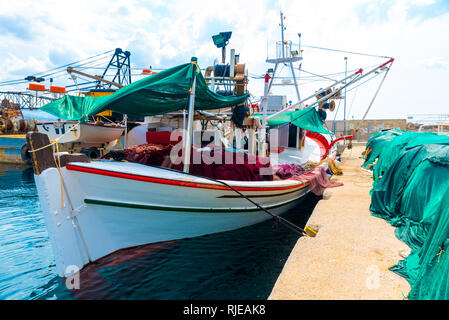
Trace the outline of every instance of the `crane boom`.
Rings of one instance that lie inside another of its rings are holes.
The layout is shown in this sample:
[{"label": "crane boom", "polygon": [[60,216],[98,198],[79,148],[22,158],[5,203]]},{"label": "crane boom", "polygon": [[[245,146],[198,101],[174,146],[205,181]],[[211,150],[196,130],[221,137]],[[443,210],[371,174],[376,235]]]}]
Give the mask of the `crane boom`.
[{"label": "crane boom", "polygon": [[119,88],[121,88],[124,86],[122,85],[102,78],[102,77],[90,75],[86,73],[79,71],[76,70],[71,67],[69,67],[68,66],[67,71],[69,74],[74,73],[78,74],[82,76],[97,80],[98,81],[104,82],[115,86]]}]

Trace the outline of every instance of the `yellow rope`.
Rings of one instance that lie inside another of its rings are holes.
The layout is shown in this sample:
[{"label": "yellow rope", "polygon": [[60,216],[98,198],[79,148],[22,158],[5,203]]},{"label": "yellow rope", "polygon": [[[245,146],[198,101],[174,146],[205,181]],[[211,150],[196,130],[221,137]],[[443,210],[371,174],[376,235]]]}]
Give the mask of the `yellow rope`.
[{"label": "yellow rope", "polygon": [[[60,157],[59,152],[59,144],[56,142],[53,146],[53,156],[57,169],[59,173],[60,178],[60,182],[61,200],[61,208],[63,209],[65,208],[64,201],[64,183],[62,174],[61,169]],[[55,154],[55,150],[58,154],[58,159],[56,160]],[[55,145],[56,147],[56,148],[54,147]]]},{"label": "yellow rope", "polygon": [[198,66],[197,61],[191,61],[192,64],[196,66],[197,70],[196,71],[197,74],[198,72],[199,74],[200,70]]},{"label": "yellow rope", "polygon": [[343,174],[342,170],[338,167],[334,160],[330,158],[325,158],[327,159],[324,159],[319,162],[315,162],[309,161],[306,163],[307,171],[311,171],[312,170],[318,166],[326,162],[328,163],[328,166],[331,172],[335,175],[341,175]]},{"label": "yellow rope", "polygon": [[[64,183],[62,174],[61,169],[60,157],[59,153],[60,151],[58,141],[63,137],[76,128],[80,123],[80,121],[77,122],[79,123],[77,123],[71,127],[68,131],[63,134],[55,139],[51,141],[51,143],[40,148],[36,149],[31,148],[30,152],[34,153],[38,151],[42,150],[48,147],[52,146],[53,150],[52,154],[58,171],[60,176],[61,199],[61,208],[63,209],[65,208],[64,203],[64,188],[63,183]],[[58,159],[56,159],[55,154],[55,152],[58,153]],[[35,167],[38,168],[36,161],[35,162]],[[35,158],[33,155],[33,159]]]},{"label": "yellow rope", "polygon": [[[56,139],[51,142],[50,144],[38,149],[30,151],[31,152],[35,152],[41,150],[50,146],[52,146],[53,150],[53,158],[60,177],[61,206],[62,210],[65,208],[64,199],[64,189],[68,197],[67,198],[68,202],[71,208],[70,217],[75,223],[82,242],[88,258],[89,262],[93,262],[91,257],[79,223],[77,218],[74,212],[75,209],[72,202],[68,191],[65,186],[61,170],[60,153],[58,141],[61,138],[81,123],[79,122],[73,126],[65,133]],[[29,140],[31,149],[33,149],[32,143],[32,139]],[[58,153],[58,158],[56,161],[55,152]],[[37,171],[38,169],[36,161],[35,161],[35,167]],[[35,153],[33,154],[33,159],[35,160]]]}]

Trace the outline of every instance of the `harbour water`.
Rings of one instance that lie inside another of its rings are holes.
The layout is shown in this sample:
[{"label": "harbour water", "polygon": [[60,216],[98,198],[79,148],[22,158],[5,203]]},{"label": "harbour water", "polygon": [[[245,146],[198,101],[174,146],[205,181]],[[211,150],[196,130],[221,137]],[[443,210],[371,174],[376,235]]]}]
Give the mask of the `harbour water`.
[{"label": "harbour water", "polygon": [[[272,220],[237,230],[200,237],[147,246],[114,254],[107,257],[83,270],[80,275],[80,290],[68,290],[65,281],[56,275],[54,259],[35,187],[32,169],[19,166],[0,165],[0,299],[215,299],[267,299],[288,257],[298,238],[297,234]],[[318,200],[313,194],[309,194],[299,207],[287,213],[285,217],[297,224],[304,226]]]}]

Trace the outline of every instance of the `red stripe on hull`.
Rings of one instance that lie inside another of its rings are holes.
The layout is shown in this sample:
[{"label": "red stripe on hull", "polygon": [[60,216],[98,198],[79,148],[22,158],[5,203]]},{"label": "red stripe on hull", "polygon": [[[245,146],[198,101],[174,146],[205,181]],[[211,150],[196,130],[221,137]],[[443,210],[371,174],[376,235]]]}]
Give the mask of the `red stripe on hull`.
[{"label": "red stripe on hull", "polygon": [[[200,188],[210,189],[225,190],[231,190],[227,187],[222,185],[216,185],[183,181],[158,178],[151,177],[117,172],[71,165],[67,165],[66,168],[68,170],[114,177],[118,178],[134,180],[155,183],[170,185],[174,185],[183,187]],[[308,184],[308,182],[290,186],[268,187],[243,187],[233,186],[233,188],[239,191],[269,191],[288,190],[298,188]]]}]

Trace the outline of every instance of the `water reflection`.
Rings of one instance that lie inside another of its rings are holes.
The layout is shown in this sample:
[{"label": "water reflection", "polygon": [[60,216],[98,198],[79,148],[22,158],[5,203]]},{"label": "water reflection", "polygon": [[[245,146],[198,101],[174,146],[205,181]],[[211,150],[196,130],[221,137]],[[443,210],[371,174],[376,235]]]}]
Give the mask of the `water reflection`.
[{"label": "water reflection", "polygon": [[[70,290],[65,287],[65,280],[56,275],[54,261],[38,200],[31,168],[13,168],[0,165],[0,299],[267,299],[283,266],[299,236],[281,225],[276,226],[272,220],[237,230],[200,237],[149,245],[122,251],[108,256],[82,270],[80,274],[80,290]],[[294,223],[304,226],[318,199],[314,194],[308,194],[297,208],[283,215]]]}]

